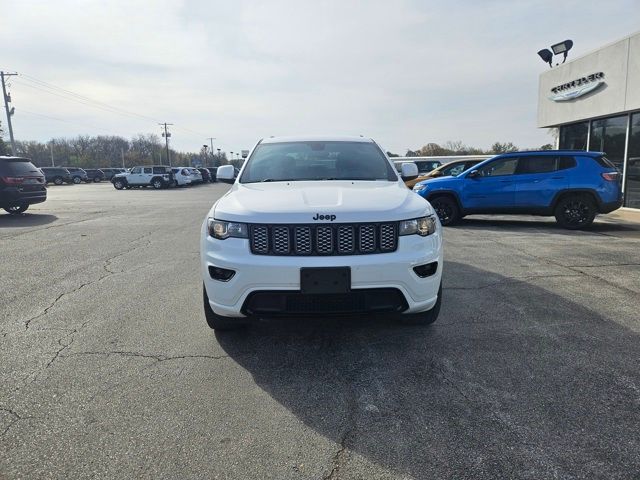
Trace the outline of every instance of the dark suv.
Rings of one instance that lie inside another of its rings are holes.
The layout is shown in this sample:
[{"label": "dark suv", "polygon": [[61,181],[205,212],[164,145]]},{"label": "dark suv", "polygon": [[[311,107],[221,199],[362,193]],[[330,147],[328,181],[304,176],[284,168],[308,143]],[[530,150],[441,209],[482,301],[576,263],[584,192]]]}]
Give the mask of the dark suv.
[{"label": "dark suv", "polygon": [[208,169],[206,168],[197,168],[198,172],[199,170],[202,175],[203,181],[205,183],[210,183],[211,181],[211,175]]},{"label": "dark suv", "polygon": [[119,173],[124,173],[126,170],[123,168],[117,168],[105,167],[107,168],[103,168],[99,169],[104,173],[104,179],[110,181],[113,177],[115,175]]},{"label": "dark suv", "polygon": [[571,229],[583,228],[591,224],[598,213],[608,213],[622,206],[621,175],[612,163],[608,161],[602,152],[559,150],[555,151],[536,151],[516,152],[500,155],[484,161],[453,177],[443,177],[426,180],[415,185],[413,190],[429,201],[437,212],[443,226],[452,224],[467,214],[528,214],[554,216],[561,226]]},{"label": "dark suv", "polygon": [[71,174],[73,183],[78,184],[84,181],[84,182],[89,183],[90,180],[85,170],[81,168],[75,167],[66,167]]},{"label": "dark suv", "polygon": [[105,174],[102,170],[98,169],[85,169],[86,175],[87,173],[88,182],[92,181],[96,183],[97,183],[105,179]]},{"label": "dark suv", "polygon": [[47,197],[45,178],[38,168],[33,165],[29,159],[14,157],[0,157],[0,207],[7,211],[8,213],[16,215],[22,213],[32,204],[44,202]]},{"label": "dark suv", "polygon": [[56,185],[61,185],[64,183],[73,183],[72,177],[70,173],[66,168],[58,167],[42,167],[41,170],[45,176],[46,183],[53,183]]}]

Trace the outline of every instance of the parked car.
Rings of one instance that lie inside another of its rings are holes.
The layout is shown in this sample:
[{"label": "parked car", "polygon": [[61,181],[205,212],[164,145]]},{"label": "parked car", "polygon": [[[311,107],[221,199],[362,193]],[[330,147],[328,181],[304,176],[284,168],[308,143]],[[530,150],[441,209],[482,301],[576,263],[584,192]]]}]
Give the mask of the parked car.
[{"label": "parked car", "polygon": [[100,168],[104,175],[104,179],[108,181],[110,181],[115,174],[120,173],[122,173],[126,170],[121,168],[103,167],[105,168]]},{"label": "parked car", "polygon": [[167,188],[173,185],[175,181],[171,167],[165,166],[136,166],[131,168],[129,172],[120,173],[113,176],[111,181],[116,189],[120,190],[132,187],[143,187],[150,186],[156,189]]},{"label": "parked car", "polygon": [[175,167],[171,169],[174,176],[176,186],[186,186],[191,185],[191,181],[192,181],[190,172],[187,168],[183,167]]},{"label": "parked car", "polygon": [[477,213],[526,214],[554,216],[559,224],[565,228],[578,229],[590,225],[598,213],[608,213],[622,206],[621,175],[614,165],[607,160],[604,153],[571,150],[516,152],[500,155],[484,161],[455,177],[443,177],[426,180],[415,185],[413,190],[433,205],[443,225],[452,225],[465,215]]},{"label": "parked car", "polygon": [[73,184],[78,184],[82,182],[89,183],[90,181],[86,172],[84,169],[76,167],[65,167],[70,173],[72,177]]},{"label": "parked car", "polygon": [[188,169],[191,175],[192,180],[192,184],[198,184],[203,182],[203,178],[201,172],[196,168],[192,167],[188,167]]},{"label": "parked car", "polygon": [[640,180],[640,157],[629,157],[627,163],[627,167],[626,174],[628,179],[633,180]]},{"label": "parked car", "polygon": [[45,177],[42,173],[29,159],[17,157],[0,156],[0,207],[9,213],[15,215],[22,213],[32,204],[46,202],[47,194]]},{"label": "parked car", "polygon": [[217,168],[218,181],[234,184],[230,190],[215,203],[204,220],[201,232],[201,268],[205,317],[210,327],[217,330],[237,328],[252,318],[287,315],[296,316],[369,313],[388,314],[406,323],[427,325],[437,320],[442,300],[441,278],[443,265],[442,230],[433,208],[405,187],[402,180],[418,174],[415,164],[403,165],[399,176],[380,147],[373,140],[360,137],[326,137],[321,139],[304,137],[263,138],[247,160],[241,176],[234,181],[235,169],[231,164]]},{"label": "parked car", "polygon": [[97,183],[105,179],[105,173],[100,169],[85,169],[88,179],[88,181],[92,181],[96,183]]},{"label": "parked car", "polygon": [[204,183],[210,183],[211,181],[211,176],[208,169],[206,168],[197,168],[197,170],[201,173],[202,179]]},{"label": "parked car", "polygon": [[61,185],[65,183],[71,184],[73,181],[71,173],[66,168],[60,167],[43,167],[40,169],[45,176],[45,183],[53,183],[56,185]]},{"label": "parked car", "polygon": [[479,163],[484,159],[469,159],[453,161],[440,166],[429,172],[418,177],[418,178],[405,182],[407,187],[412,188],[416,184],[430,178],[436,178],[444,176],[456,176]]},{"label": "parked car", "polygon": [[216,182],[217,176],[217,167],[209,167],[208,170],[210,174],[210,182],[212,183]]},{"label": "parked car", "polygon": [[418,157],[394,157],[392,160],[397,171],[400,172],[401,167],[402,163],[411,162],[415,163],[418,168],[419,175],[425,174],[429,172],[442,165],[442,161],[434,159],[421,159]]}]

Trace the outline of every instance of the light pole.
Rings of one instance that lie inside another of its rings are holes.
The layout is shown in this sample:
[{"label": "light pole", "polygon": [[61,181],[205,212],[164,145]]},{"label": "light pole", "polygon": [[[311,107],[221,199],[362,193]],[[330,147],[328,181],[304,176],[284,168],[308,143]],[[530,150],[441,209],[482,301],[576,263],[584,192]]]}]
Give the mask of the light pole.
[{"label": "light pole", "polygon": [[205,167],[206,169],[207,163],[207,150],[209,147],[208,145],[204,144],[203,145],[204,152],[203,167]]},{"label": "light pole", "polygon": [[[212,158],[212,163],[214,163],[213,160],[214,155],[213,140],[217,139],[214,137],[208,137],[208,138],[210,141],[210,151]],[[214,166],[216,165],[211,165]]]}]

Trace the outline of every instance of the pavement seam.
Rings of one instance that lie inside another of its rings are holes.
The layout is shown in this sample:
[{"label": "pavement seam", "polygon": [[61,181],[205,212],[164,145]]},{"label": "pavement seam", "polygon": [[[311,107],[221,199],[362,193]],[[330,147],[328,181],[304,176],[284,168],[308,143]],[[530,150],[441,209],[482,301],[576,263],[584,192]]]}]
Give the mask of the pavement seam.
[{"label": "pavement seam", "polygon": [[476,290],[488,288],[499,285],[518,282],[527,280],[543,278],[570,277],[580,277],[584,275],[577,273],[575,274],[563,274],[541,275],[531,275],[519,277],[505,277],[499,281],[484,285],[473,287],[443,287],[444,290]]}]

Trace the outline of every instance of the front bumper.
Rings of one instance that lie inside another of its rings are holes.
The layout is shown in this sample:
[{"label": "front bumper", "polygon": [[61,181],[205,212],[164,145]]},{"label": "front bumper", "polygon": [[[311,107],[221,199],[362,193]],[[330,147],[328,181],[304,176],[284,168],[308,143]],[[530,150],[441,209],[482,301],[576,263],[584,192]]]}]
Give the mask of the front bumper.
[{"label": "front bumper", "polygon": [[[398,249],[394,252],[368,255],[334,256],[272,256],[251,254],[248,239],[231,238],[217,241],[206,234],[206,226],[203,225],[201,240],[201,272],[211,307],[216,314],[229,317],[244,317],[247,310],[242,308],[252,292],[300,292],[300,267],[351,266],[351,291],[369,289],[395,289],[401,292],[407,304],[402,313],[414,313],[429,310],[435,305],[441,280],[443,263],[441,227],[434,234],[427,237],[412,235],[399,237]],[[236,274],[227,282],[212,279],[209,273],[209,265],[234,270]],[[413,271],[413,267],[438,261],[437,272],[422,279]]]}]

